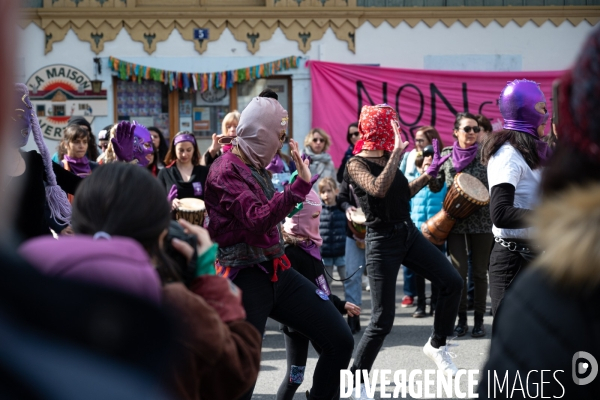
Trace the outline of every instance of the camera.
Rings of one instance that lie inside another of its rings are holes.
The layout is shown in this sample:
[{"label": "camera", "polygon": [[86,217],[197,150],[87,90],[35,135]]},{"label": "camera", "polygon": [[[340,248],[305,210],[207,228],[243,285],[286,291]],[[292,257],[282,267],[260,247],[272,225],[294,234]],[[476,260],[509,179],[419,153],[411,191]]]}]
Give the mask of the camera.
[{"label": "camera", "polygon": [[[194,235],[185,233],[183,227],[175,221],[170,221],[168,232],[164,240],[164,251],[174,262],[173,266],[184,284],[187,286],[193,281],[197,264],[197,237]],[[178,239],[189,244],[193,249],[193,254],[189,262],[187,261],[186,257],[172,246],[171,242],[174,238]]]}]

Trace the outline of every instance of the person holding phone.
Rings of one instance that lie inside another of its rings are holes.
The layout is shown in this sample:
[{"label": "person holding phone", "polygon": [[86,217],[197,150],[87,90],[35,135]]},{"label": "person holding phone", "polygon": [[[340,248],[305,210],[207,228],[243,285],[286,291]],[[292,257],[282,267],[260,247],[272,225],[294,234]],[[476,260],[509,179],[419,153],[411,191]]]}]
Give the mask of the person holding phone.
[{"label": "person holding phone", "polygon": [[[363,138],[358,141],[354,150],[355,155],[348,162],[344,179],[353,186],[366,218],[366,257],[373,311],[371,321],[358,345],[352,370],[370,370],[383,344],[384,339],[391,331],[395,315],[396,291],[396,278],[403,263],[438,286],[440,291],[433,326],[433,333],[423,348],[424,353],[434,361],[440,370],[456,374],[458,370],[449,355],[447,345],[447,337],[452,335],[462,287],[462,279],[443,254],[436,249],[415,227],[410,217],[410,199],[416,194],[433,178],[437,176],[439,168],[446,158],[441,158],[436,149],[431,164],[423,175],[409,183],[399,169],[401,156],[408,143],[401,140],[397,112],[387,104],[364,106],[359,119],[359,130]],[[433,148],[437,148],[437,140],[433,140]],[[367,398],[365,392],[362,398]]]},{"label": "person holding phone", "polygon": [[234,110],[225,115],[222,122],[222,130],[220,136],[213,132],[211,145],[204,154],[202,158],[202,166],[210,167],[215,160],[225,152],[231,150],[231,141],[236,135],[236,130],[239,123],[240,113],[236,110]]}]

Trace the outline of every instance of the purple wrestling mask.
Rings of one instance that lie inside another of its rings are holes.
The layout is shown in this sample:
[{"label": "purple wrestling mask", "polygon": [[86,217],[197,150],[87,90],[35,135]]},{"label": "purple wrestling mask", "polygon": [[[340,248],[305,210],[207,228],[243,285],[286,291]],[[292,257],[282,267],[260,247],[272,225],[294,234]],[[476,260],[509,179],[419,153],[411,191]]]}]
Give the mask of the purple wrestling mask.
[{"label": "purple wrestling mask", "polygon": [[134,131],[133,154],[134,159],[138,159],[138,165],[146,167],[149,163],[149,160],[147,159],[147,155],[153,154],[154,150],[153,149],[152,138],[151,134],[148,129],[135,121],[131,124],[135,127]]},{"label": "purple wrestling mask", "polygon": [[[539,137],[537,130],[539,126],[545,124],[548,118],[548,113],[545,109],[546,99],[538,84],[533,81],[523,79],[509,82],[500,94],[499,103],[500,111],[504,119],[503,129],[519,131],[527,133],[537,138]],[[544,103],[543,107],[537,103]]]},{"label": "purple wrestling mask", "polygon": [[11,116],[13,125],[14,132],[11,141],[11,145],[18,148],[25,146],[28,142],[31,129],[32,107],[29,98],[29,93],[25,85],[20,84],[15,86],[15,92],[14,99],[15,108]]}]

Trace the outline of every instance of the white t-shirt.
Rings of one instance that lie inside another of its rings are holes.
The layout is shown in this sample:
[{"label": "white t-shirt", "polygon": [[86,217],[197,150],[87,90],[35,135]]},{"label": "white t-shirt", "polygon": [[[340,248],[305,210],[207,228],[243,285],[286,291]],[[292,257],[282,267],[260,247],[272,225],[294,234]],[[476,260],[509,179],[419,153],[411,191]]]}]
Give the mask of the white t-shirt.
[{"label": "white t-shirt", "polygon": [[[538,201],[538,192],[541,176],[541,168],[533,170],[528,166],[520,152],[506,142],[489,160],[487,172],[490,192],[493,186],[503,183],[509,183],[515,187],[514,207],[528,209],[533,209]],[[495,237],[508,238],[529,238],[531,233],[531,228],[519,229],[503,229],[497,228],[494,224],[492,231]]]}]

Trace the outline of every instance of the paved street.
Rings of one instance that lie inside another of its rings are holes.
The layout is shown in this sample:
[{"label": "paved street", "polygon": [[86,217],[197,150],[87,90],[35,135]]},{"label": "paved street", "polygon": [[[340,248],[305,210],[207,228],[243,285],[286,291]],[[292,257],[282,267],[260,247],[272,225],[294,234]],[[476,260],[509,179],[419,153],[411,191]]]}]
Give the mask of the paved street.
[{"label": "paved street", "polygon": [[[372,369],[388,369],[393,371],[406,368],[407,374],[414,369],[435,369],[435,364],[423,354],[422,348],[431,333],[433,317],[417,318],[412,317],[415,307],[405,308],[399,307],[403,295],[402,288],[402,274],[399,274],[397,285],[397,300],[396,317],[393,330],[386,340]],[[275,321],[269,320],[263,345],[261,369],[253,398],[259,400],[273,400],[285,373],[286,364],[283,334],[278,329],[278,325]],[[490,305],[488,296],[488,311],[485,318],[487,337],[475,339],[468,334],[453,341],[459,345],[451,349],[456,355],[454,361],[459,369],[480,369],[484,365],[489,346],[492,318],[489,314]],[[300,387],[294,399],[302,400],[306,399],[304,392],[311,387],[312,375],[317,359],[317,354],[311,346],[304,383]],[[370,293],[363,290],[363,300],[361,320],[362,331],[354,336],[355,340],[355,349],[371,317],[370,300]],[[343,289],[341,283],[335,281],[332,287],[333,292],[343,299]],[[471,329],[473,324],[473,311],[469,311],[468,322]],[[466,392],[467,388],[465,377],[461,381],[461,390]],[[387,389],[387,393],[392,393],[395,387],[393,383]],[[380,399],[379,386],[374,398]],[[435,393],[436,385],[431,392]],[[407,390],[407,398],[411,398]],[[427,294],[431,292],[427,287]]]}]

